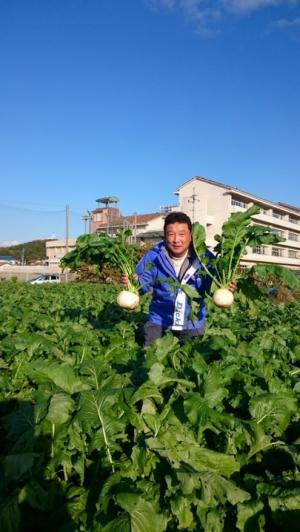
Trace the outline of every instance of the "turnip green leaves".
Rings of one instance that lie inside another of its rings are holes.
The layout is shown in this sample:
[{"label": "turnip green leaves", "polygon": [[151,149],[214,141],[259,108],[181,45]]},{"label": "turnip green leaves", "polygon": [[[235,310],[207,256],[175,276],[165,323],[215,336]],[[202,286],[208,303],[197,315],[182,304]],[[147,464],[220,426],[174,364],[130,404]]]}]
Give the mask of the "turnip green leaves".
[{"label": "turnip green leaves", "polygon": [[[214,249],[214,257],[208,256],[205,242],[206,238],[205,228],[197,222],[193,224],[192,232],[193,244],[194,249],[202,265],[204,272],[212,279],[215,289],[227,289],[231,282],[235,282],[238,277],[238,270],[240,262],[248,247],[253,247],[265,244],[276,243],[283,240],[268,227],[251,223],[251,217],[259,213],[260,208],[254,205],[242,212],[233,213],[227,221],[223,224],[221,235],[215,235],[214,239],[218,242]],[[220,306],[230,306],[231,302],[224,301],[224,305],[220,300]]]}]

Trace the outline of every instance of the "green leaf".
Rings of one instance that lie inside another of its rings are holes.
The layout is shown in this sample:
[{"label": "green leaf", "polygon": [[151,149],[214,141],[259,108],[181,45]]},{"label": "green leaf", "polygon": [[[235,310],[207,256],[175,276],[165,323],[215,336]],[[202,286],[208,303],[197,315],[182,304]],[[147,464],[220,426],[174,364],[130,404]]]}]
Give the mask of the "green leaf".
[{"label": "green leaf", "polygon": [[246,424],[248,430],[245,432],[246,438],[249,434],[249,441],[250,447],[248,455],[249,458],[269,447],[271,443],[271,437],[265,434],[263,426],[258,424],[254,421],[251,421]]},{"label": "green leaf", "polygon": [[2,462],[3,466],[3,470],[6,478],[9,480],[17,480],[21,478],[25,473],[32,469],[34,462],[35,458],[39,456],[38,453],[30,452],[20,453],[10,454],[5,456]]},{"label": "green leaf", "polygon": [[85,515],[88,495],[89,491],[82,487],[78,487],[74,485],[69,488],[67,494],[67,504],[66,504],[69,514],[73,520],[77,521],[80,517]]},{"label": "green leaf", "polygon": [[177,372],[170,368],[165,368],[161,363],[155,362],[151,367],[149,373],[149,379],[157,386],[163,386],[174,382],[180,383],[189,388],[195,386],[191,382],[186,379],[177,378]]},{"label": "green leaf", "polygon": [[204,503],[209,506],[214,506],[216,502],[225,505],[227,500],[233,505],[247,501],[251,498],[250,494],[244,490],[236,486],[234,482],[230,481],[215,473],[206,471],[208,472],[203,472],[199,475],[202,487],[201,493],[201,497]]},{"label": "green leaf", "polygon": [[0,517],[1,529],[4,532],[19,532],[21,524],[21,513],[19,503],[16,494],[10,496],[6,496],[4,500],[0,504]]},{"label": "green leaf", "polygon": [[262,501],[251,501],[241,504],[237,504],[237,521],[236,525],[238,529],[242,532],[264,532],[265,528],[264,505]]},{"label": "green leaf", "polygon": [[180,348],[179,341],[176,337],[171,334],[166,334],[166,335],[158,339],[147,347],[147,351],[151,353],[154,351],[156,359],[162,362],[168,357],[168,355],[174,354],[174,352]]},{"label": "green leaf", "polygon": [[151,472],[155,470],[158,462],[159,462],[159,458],[154,453],[150,452],[147,448],[137,445],[135,445],[132,450],[131,459],[134,470],[137,474],[143,477],[149,476]]},{"label": "green leaf", "polygon": [[[114,471],[113,458],[113,451],[117,446],[117,439],[123,440],[127,438],[124,433],[124,429],[126,424],[118,414],[118,395],[112,393],[100,391],[90,391],[81,393],[79,404],[79,411],[77,415],[77,419],[82,426],[84,430],[93,434],[93,438],[91,444],[91,450],[94,449],[104,447],[109,461]],[[99,429],[95,433],[93,429]]]},{"label": "green leaf", "polygon": [[300,496],[295,494],[291,494],[290,496],[282,497],[269,497],[268,500],[272,513],[272,517],[275,524],[279,529],[284,531],[289,530],[297,530],[299,526],[300,508]]},{"label": "green leaf", "polygon": [[141,385],[133,395],[131,399],[133,405],[134,404],[140,400],[153,399],[161,404],[162,401],[162,396],[160,392],[156,386],[152,383],[152,382],[148,381]]},{"label": "green leaf", "polygon": [[122,513],[121,515],[109,522],[106,526],[99,528],[99,532],[117,532],[115,531],[122,532],[132,532],[131,522],[130,515],[126,513]]},{"label": "green leaf", "polygon": [[177,470],[176,475],[180,483],[183,495],[187,496],[191,495],[194,491],[199,490],[201,486],[199,473],[193,472],[185,472],[183,468],[182,470]]},{"label": "green leaf", "polygon": [[62,393],[59,393],[52,396],[49,407],[47,416],[46,417],[50,422],[56,425],[59,425],[67,422],[70,418],[75,406],[74,402],[70,396]]},{"label": "green leaf", "polygon": [[33,509],[37,509],[43,512],[51,510],[52,498],[46,490],[42,487],[40,483],[34,480],[32,480],[23,487],[19,493],[18,501],[19,499],[19,504],[26,503]]},{"label": "green leaf", "polygon": [[207,402],[210,407],[215,407],[221,404],[224,398],[228,396],[228,389],[224,385],[224,375],[218,367],[212,365],[208,367],[203,384],[203,394]]},{"label": "green leaf", "polygon": [[171,500],[171,505],[172,513],[177,517],[180,530],[181,529],[186,529],[193,530],[195,522],[194,521],[194,516],[191,510],[191,502],[187,498],[178,496]]},{"label": "green leaf", "polygon": [[140,496],[140,494],[132,492],[122,492],[117,494],[116,495],[116,500],[119,505],[120,505],[122,509],[129,513],[133,511],[135,508],[139,500]]},{"label": "green leaf", "polygon": [[103,528],[103,532],[114,532],[118,531],[127,532],[162,532],[166,530],[167,520],[163,515],[156,512],[152,504],[140,497],[139,497],[137,502],[129,513],[124,514],[111,522]]},{"label": "green leaf", "polygon": [[218,412],[215,408],[210,406],[210,403],[206,396],[204,399],[199,393],[189,392],[191,393],[186,394],[184,401],[184,410],[192,425],[197,428],[198,440],[203,431],[209,428],[214,431],[227,430],[234,427],[234,419],[229,415]]},{"label": "green leaf", "polygon": [[291,416],[297,412],[297,399],[290,394],[263,394],[257,397],[253,397],[250,401],[249,406],[249,411],[258,424],[262,423],[264,427],[272,431],[274,427],[274,424],[278,426],[281,432],[285,430],[290,422]]},{"label": "green leaf", "polygon": [[203,226],[198,222],[197,222],[193,224],[192,229],[192,236],[193,246],[196,253],[199,259],[201,260],[205,254],[207,247],[205,243],[206,239],[206,234],[204,226]]},{"label": "green leaf", "polygon": [[117,411],[113,408],[117,406],[118,400],[117,395],[107,392],[105,392],[101,391],[89,391],[81,393],[79,404],[79,411],[77,415],[78,420],[86,431],[92,428],[97,428],[101,426],[105,426],[110,427],[114,421],[117,421]]},{"label": "green leaf", "polygon": [[80,378],[76,376],[72,367],[65,363],[60,364],[56,362],[51,362],[44,360],[38,360],[27,365],[26,372],[33,381],[39,383],[50,383],[58,388],[71,395],[72,394],[89,389],[88,385],[82,382]]},{"label": "green leaf", "polygon": [[229,478],[234,472],[239,470],[240,466],[232,456],[214,451],[200,446],[194,441],[180,443],[176,440],[176,436],[171,435],[170,429],[168,433],[162,434],[155,438],[147,438],[146,443],[151,449],[167,459],[170,464],[177,466],[184,463],[192,467],[194,471],[200,472],[207,471],[214,471]]},{"label": "green leaf", "polygon": [[149,372],[149,379],[155,384],[153,385],[159,386],[164,383],[166,379],[165,378],[163,374],[165,369],[163,365],[157,362],[158,363],[154,363]]},{"label": "green leaf", "polygon": [[199,518],[202,528],[205,532],[224,532],[225,510],[224,508],[211,509],[203,508],[200,500],[197,506],[197,514]]}]

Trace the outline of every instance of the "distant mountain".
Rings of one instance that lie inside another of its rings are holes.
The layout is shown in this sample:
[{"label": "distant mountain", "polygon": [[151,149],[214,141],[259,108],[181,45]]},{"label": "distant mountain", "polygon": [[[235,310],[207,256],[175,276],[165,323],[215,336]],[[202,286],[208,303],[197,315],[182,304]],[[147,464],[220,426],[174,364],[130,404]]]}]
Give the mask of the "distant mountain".
[{"label": "distant mountain", "polygon": [[6,256],[10,255],[15,257],[17,261],[24,261],[25,263],[33,261],[45,260],[46,256],[46,242],[48,240],[36,240],[29,242],[11,246],[0,247],[0,256]]}]

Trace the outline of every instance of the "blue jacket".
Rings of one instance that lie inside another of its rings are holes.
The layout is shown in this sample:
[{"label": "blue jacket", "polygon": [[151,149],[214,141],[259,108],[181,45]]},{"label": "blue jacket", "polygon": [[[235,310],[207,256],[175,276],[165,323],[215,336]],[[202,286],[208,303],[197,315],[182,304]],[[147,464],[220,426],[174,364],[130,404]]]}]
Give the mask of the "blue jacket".
[{"label": "blue jacket", "polygon": [[[199,295],[197,315],[193,322],[190,318],[190,312],[191,310],[188,297],[179,287],[173,288],[168,281],[168,278],[173,280],[179,282],[172,265],[168,259],[166,252],[165,243],[162,241],[149,250],[142,258],[137,265],[136,270],[141,287],[140,292],[142,294],[152,290],[152,298],[149,308],[149,322],[160,325],[165,329],[179,330],[204,329],[206,313],[205,304],[203,300],[205,293],[209,292],[211,285],[211,279],[200,271],[202,267],[200,262],[193,252],[189,258],[189,265],[180,282],[196,289]],[[209,252],[207,252],[209,256],[214,256]]]}]

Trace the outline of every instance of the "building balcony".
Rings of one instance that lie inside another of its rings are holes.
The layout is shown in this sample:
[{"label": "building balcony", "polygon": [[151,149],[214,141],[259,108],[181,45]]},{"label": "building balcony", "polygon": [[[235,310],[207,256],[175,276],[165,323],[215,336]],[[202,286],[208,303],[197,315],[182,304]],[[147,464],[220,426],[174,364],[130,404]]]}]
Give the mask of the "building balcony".
[{"label": "building balcony", "polygon": [[300,251],[300,239],[299,237],[299,241],[297,241],[286,238],[286,240],[282,242],[280,242],[280,246],[285,247],[292,248]]},{"label": "building balcony", "polygon": [[230,209],[232,214],[238,212],[242,212],[247,211],[245,210],[249,207],[246,206],[234,204],[231,204],[231,208]]},{"label": "building balcony", "polygon": [[300,224],[289,221],[288,218],[278,218],[274,216],[271,214],[260,213],[258,214],[253,216],[252,219],[260,223],[263,223],[267,225],[272,225],[292,231],[297,232],[299,231],[299,236],[300,234]]},{"label": "building balcony", "polygon": [[300,268],[300,258],[291,258],[287,256],[275,256],[269,253],[262,254],[249,252],[247,255],[243,256],[242,263],[265,264],[275,264],[288,267],[289,268]]}]

